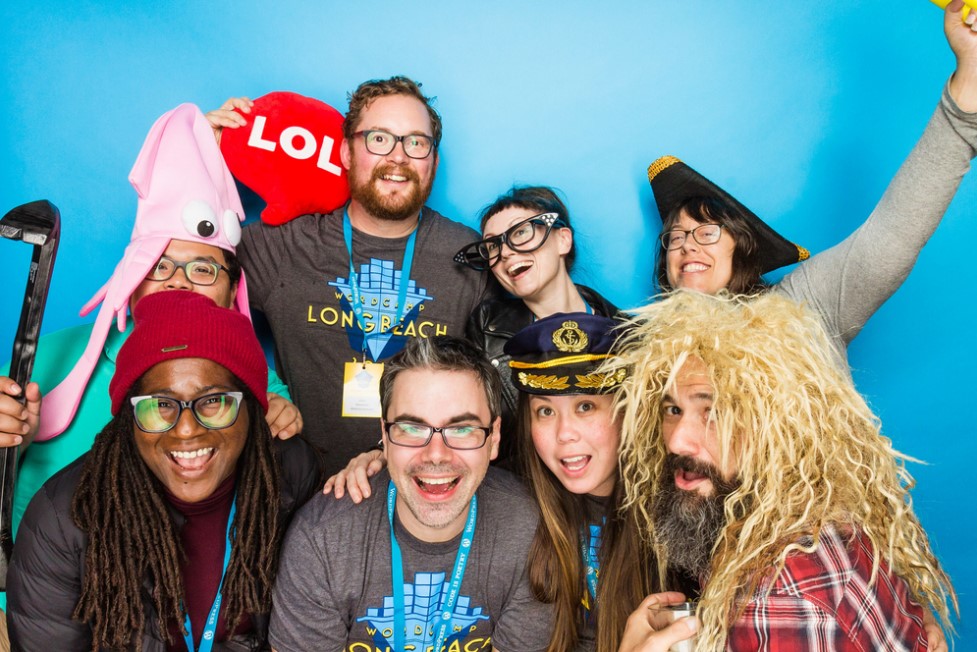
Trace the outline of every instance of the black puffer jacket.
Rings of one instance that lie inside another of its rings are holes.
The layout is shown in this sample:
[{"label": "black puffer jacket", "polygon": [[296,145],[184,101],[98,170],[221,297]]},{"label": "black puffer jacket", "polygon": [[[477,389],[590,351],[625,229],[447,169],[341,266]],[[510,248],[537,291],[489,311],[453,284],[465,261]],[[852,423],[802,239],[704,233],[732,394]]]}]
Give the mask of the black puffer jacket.
[{"label": "black puffer jacket", "polygon": [[[502,437],[498,461],[505,466],[512,468],[515,460],[515,437],[519,392],[512,382],[509,367],[510,357],[503,352],[504,344],[518,332],[533,323],[533,314],[521,299],[509,297],[508,298],[483,300],[471,315],[466,328],[466,337],[483,350],[501,375],[503,392],[502,401]],[[623,316],[619,309],[591,288],[577,284],[580,295],[597,315],[614,318]]]},{"label": "black puffer jacket", "polygon": [[[71,615],[80,596],[87,538],[71,519],[71,503],[80,478],[86,454],[49,479],[31,501],[20,526],[8,575],[7,598],[7,618],[12,650],[91,650],[91,630],[88,625],[72,620]],[[314,450],[298,437],[284,441],[276,440],[275,445],[281,468],[282,521],[286,524],[294,512],[322,486],[320,464]],[[214,652],[225,652],[267,649],[268,614],[255,614],[251,616],[255,629],[250,635],[214,644]],[[146,619],[146,629],[140,649],[146,652],[166,652],[166,645],[156,625],[156,614],[151,605],[150,593],[153,588],[147,581],[143,588]],[[181,517],[173,510],[174,519],[179,527]]]}]

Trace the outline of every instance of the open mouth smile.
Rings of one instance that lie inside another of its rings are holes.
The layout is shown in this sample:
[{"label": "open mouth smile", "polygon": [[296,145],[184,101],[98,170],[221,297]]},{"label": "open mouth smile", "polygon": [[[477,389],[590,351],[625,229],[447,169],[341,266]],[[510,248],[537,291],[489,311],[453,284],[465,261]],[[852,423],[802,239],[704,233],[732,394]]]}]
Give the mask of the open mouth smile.
[{"label": "open mouth smile", "polygon": [[175,465],[185,471],[198,471],[204,468],[210,461],[213,457],[216,449],[213,447],[207,447],[189,451],[172,451],[167,454]]},{"label": "open mouth smile", "polygon": [[460,481],[461,476],[452,476],[454,477],[434,478],[426,478],[414,477],[413,479],[416,485],[421,492],[432,496],[441,496],[446,495],[453,491]]},{"label": "open mouth smile", "polygon": [[584,469],[589,463],[591,459],[591,455],[579,455],[577,456],[562,458],[560,460],[561,465],[568,471],[573,472],[578,472]]},{"label": "open mouth smile", "polygon": [[507,268],[506,272],[511,279],[514,279],[526,272],[532,267],[533,263],[530,261],[519,261]]}]

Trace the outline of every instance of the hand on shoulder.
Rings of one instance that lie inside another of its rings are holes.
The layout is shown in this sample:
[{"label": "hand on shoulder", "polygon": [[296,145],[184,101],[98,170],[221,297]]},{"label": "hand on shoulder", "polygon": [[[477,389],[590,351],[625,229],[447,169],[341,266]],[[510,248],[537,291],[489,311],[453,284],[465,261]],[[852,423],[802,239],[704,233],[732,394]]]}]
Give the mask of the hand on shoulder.
[{"label": "hand on shoulder", "polygon": [[370,479],[386,466],[386,460],[382,449],[374,449],[363,453],[351,459],[346,468],[329,478],[324,485],[322,493],[327,494],[333,492],[336,499],[341,499],[347,492],[352,501],[358,504],[371,495]]}]

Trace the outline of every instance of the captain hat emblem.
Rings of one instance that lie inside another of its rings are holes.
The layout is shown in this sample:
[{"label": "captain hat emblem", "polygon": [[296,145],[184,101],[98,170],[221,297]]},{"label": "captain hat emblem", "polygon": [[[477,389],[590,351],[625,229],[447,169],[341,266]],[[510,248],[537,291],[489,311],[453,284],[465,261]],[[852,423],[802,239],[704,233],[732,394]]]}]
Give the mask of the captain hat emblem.
[{"label": "captain hat emblem", "polygon": [[563,322],[561,327],[555,330],[552,336],[552,340],[557,349],[562,352],[575,353],[585,350],[588,346],[589,342],[587,334],[580,329],[576,321],[569,320]]}]

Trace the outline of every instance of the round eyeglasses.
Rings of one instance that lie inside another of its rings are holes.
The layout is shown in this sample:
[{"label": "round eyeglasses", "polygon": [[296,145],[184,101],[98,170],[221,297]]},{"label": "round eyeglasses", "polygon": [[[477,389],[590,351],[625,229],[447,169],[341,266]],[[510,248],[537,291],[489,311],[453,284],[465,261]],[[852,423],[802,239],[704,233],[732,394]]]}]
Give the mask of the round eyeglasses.
[{"label": "round eyeglasses", "polygon": [[419,159],[427,158],[435,148],[434,138],[423,134],[410,134],[398,136],[382,130],[364,130],[353,133],[354,136],[363,136],[367,151],[376,155],[385,156],[391,153],[398,142],[402,143],[405,154],[410,158]]},{"label": "round eyeglasses", "polygon": [[686,242],[687,236],[691,234],[695,242],[701,245],[708,245],[716,243],[720,240],[722,232],[722,224],[701,224],[691,230],[673,229],[662,232],[660,237],[663,247],[667,250],[673,250],[681,248]]},{"label": "round eyeglasses", "polygon": [[142,431],[149,433],[163,433],[170,430],[177,424],[184,409],[190,409],[197,422],[208,429],[219,429],[228,428],[236,422],[243,396],[243,392],[220,392],[199,397],[190,401],[184,401],[170,397],[149,395],[132,397],[131,403],[136,424]]},{"label": "round eyeglasses", "polygon": [[422,448],[429,444],[435,433],[440,433],[445,444],[449,448],[459,450],[470,450],[479,449],[485,445],[491,430],[487,427],[471,425],[463,425],[439,427],[435,427],[425,424],[399,421],[383,425],[390,442],[395,445],[414,448]]},{"label": "round eyeglasses", "polygon": [[157,281],[166,281],[173,277],[178,269],[182,269],[187,279],[194,285],[209,286],[216,284],[220,270],[228,272],[228,268],[215,262],[203,260],[196,260],[181,262],[162,256],[146,277],[146,280]]},{"label": "round eyeglasses", "polygon": [[543,246],[553,228],[567,228],[565,223],[557,213],[543,213],[518,222],[502,233],[470,244],[461,249],[454,257],[454,261],[465,265],[478,271],[482,271],[493,266],[500,260],[502,245],[507,245],[513,252],[528,253],[536,250]]}]

